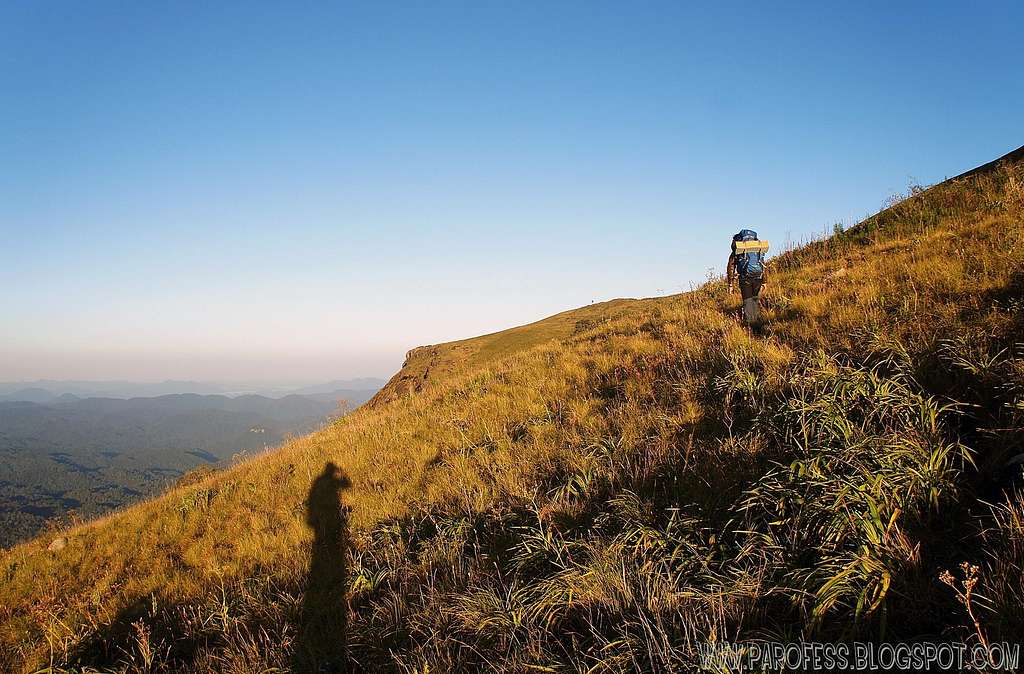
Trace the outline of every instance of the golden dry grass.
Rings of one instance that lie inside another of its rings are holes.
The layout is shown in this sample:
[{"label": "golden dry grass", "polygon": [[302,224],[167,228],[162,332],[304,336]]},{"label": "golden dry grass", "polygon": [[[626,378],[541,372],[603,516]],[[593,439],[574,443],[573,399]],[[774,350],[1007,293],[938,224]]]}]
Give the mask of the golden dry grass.
[{"label": "golden dry grass", "polygon": [[[692,505],[703,514],[689,544],[714,556],[727,527],[709,543],[706,532],[723,526],[740,491],[751,488],[783,447],[748,431],[797,381],[810,354],[821,352],[859,364],[882,340],[909,354],[923,389],[933,393],[1020,386],[1019,360],[1003,358],[998,382],[977,375],[966,384],[934,369],[941,347],[954,337],[986,354],[1020,338],[1024,166],[1016,165],[914,195],[846,233],[777,257],[764,300],[766,329],[757,335],[737,323],[738,300],[718,281],[679,296],[595,305],[512,330],[411,354],[404,385],[325,429],[186,487],[65,532],[67,548],[48,553],[49,536],[4,551],[0,564],[0,665],[15,672],[104,661],[114,669],[192,668],[198,671],[256,671],[289,666],[296,608],[305,581],[312,537],[305,514],[309,486],[330,461],[341,467],[351,484],[342,494],[353,532],[351,556],[352,658],[364,666],[423,672],[423,667],[518,669],[549,664],[567,670],[677,669],[685,641],[735,635],[770,611],[773,581],[751,574],[734,575],[731,586],[706,584],[708,569],[667,567],[655,555],[683,525],[679,508]],[[563,644],[543,626],[576,625],[583,615],[616,613],[640,620],[651,640],[627,648],[608,635]],[[1020,563],[1018,500],[999,511],[1012,540],[987,543],[992,550],[1007,549],[991,574],[1004,596],[1021,595],[1011,576]],[[484,536],[500,553],[467,546],[479,522],[513,522],[530,509],[539,528],[504,547]],[[974,447],[978,466],[995,466],[1014,445],[1011,439]],[[429,520],[430,535],[414,555],[404,535]],[[195,627],[201,608],[221,621],[210,634]],[[189,652],[175,646],[174,625],[189,626]],[[839,623],[862,618],[861,612],[820,609]],[[425,635],[433,629],[464,635],[455,645]],[[591,523],[576,543],[562,539],[585,521]],[[507,562],[499,583],[485,570]],[[382,661],[378,643],[393,644],[394,653]],[[1004,424],[1009,413],[999,408],[990,415]],[[973,477],[955,478],[959,495]]]}]

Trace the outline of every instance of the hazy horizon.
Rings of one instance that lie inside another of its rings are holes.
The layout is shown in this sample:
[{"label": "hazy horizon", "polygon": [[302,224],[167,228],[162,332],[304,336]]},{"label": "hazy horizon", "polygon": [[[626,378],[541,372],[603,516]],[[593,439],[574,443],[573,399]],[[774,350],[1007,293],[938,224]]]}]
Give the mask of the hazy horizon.
[{"label": "hazy horizon", "polygon": [[69,379],[181,380],[387,378],[410,348],[493,332],[597,301],[675,293],[722,269],[731,232],[751,226],[777,248],[857,221],[913,182],[932,183],[992,159],[1021,144],[1019,111],[1024,101],[1018,31],[1024,12],[1020,4],[809,6],[560,3],[556,6],[358,4],[296,8],[266,3],[237,4],[9,3],[0,9],[0,335],[0,380]]},{"label": "hazy horizon", "polygon": [[231,353],[199,355],[195,354],[70,352],[66,354],[44,353],[12,353],[7,349],[0,349],[0,382],[32,382],[40,380],[69,381],[121,381],[143,383],[155,383],[167,381],[191,381],[199,383],[280,384],[291,382],[300,385],[347,379],[370,378],[387,379],[399,369],[405,354],[382,353],[373,358],[361,353],[358,357],[334,354],[279,355],[270,359],[253,356],[246,358]]},{"label": "hazy horizon", "polygon": [[22,384],[49,383],[74,384],[142,384],[185,383],[228,385],[242,384],[247,385],[261,385],[281,387],[300,387],[321,384],[325,384],[337,381],[349,381],[372,380],[387,381],[384,377],[369,377],[314,379],[257,379],[253,380],[213,379],[69,379],[39,378],[12,380],[0,380],[0,387]]}]

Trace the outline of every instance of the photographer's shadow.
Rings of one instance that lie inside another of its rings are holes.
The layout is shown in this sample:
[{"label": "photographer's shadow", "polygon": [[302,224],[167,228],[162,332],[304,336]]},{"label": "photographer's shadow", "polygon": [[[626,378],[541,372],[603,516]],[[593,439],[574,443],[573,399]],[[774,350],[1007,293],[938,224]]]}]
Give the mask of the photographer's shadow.
[{"label": "photographer's shadow", "polygon": [[347,651],[346,552],[348,540],[348,510],[342,504],[340,498],[341,491],[350,487],[350,482],[338,466],[327,462],[323,471],[312,484],[307,501],[307,523],[314,531],[309,572],[300,616],[292,666],[295,672],[347,672]]}]

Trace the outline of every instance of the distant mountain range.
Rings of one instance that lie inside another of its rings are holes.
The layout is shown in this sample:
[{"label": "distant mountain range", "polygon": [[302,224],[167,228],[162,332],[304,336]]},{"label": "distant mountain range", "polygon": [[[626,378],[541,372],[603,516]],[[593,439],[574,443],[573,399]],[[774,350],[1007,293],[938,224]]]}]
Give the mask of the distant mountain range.
[{"label": "distant mountain range", "polygon": [[237,453],[254,453],[279,444],[292,435],[302,435],[368,400],[379,389],[380,379],[357,379],[305,387],[306,393],[280,396],[179,393],[149,397],[81,397],[77,394],[102,388],[112,394],[135,390],[157,390],[200,386],[189,382],[165,382],[158,384],[135,384],[128,382],[36,382],[0,397],[0,547],[6,547],[38,533],[48,521],[73,512],[88,519],[159,492],[198,466],[225,464]]},{"label": "distant mountain range", "polygon": [[303,387],[295,389],[292,393],[302,395],[329,393],[340,390],[378,390],[385,385],[386,380],[375,378],[357,378],[346,380],[335,380],[322,384]]},{"label": "distant mountain range", "polygon": [[378,378],[356,378],[335,380],[319,384],[279,382],[208,382],[167,380],[160,382],[45,380],[14,382],[0,382],[0,402],[10,402],[23,401],[41,403],[65,402],[80,398],[121,398],[152,397],[179,394],[222,395],[233,396],[251,394],[277,398],[292,394],[304,395],[309,394],[331,393],[338,390],[353,391],[379,390],[386,381]]}]

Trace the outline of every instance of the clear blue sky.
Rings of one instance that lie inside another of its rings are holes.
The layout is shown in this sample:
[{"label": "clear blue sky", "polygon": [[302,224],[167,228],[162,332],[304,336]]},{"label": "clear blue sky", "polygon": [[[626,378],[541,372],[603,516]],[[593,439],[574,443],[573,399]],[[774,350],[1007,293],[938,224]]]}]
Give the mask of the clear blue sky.
[{"label": "clear blue sky", "polygon": [[703,8],[676,3],[371,3],[4,2],[0,16],[0,380],[36,378],[325,378],[391,374],[408,348],[502,329],[597,300],[675,292],[723,266],[729,233],[749,225],[779,244],[818,233],[836,221],[854,223],[912,180],[931,184],[1024,144],[1024,4],[1018,2],[940,3],[709,3]]}]

